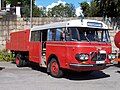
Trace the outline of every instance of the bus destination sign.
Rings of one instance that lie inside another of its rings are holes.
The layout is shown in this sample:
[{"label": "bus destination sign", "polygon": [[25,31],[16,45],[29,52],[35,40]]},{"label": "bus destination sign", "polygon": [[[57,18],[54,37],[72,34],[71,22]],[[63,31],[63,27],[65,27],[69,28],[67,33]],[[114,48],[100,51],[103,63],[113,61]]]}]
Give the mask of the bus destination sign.
[{"label": "bus destination sign", "polygon": [[87,22],[88,27],[89,26],[96,27],[103,27],[102,23],[94,22]]}]

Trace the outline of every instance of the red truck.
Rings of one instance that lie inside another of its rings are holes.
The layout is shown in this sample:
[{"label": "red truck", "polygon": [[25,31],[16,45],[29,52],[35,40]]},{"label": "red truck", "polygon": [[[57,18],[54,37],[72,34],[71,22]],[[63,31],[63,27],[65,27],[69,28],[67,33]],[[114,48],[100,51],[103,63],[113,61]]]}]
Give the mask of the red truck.
[{"label": "red truck", "polygon": [[118,31],[115,36],[114,39],[114,41],[117,48],[118,46],[119,50],[117,53],[117,58],[115,59],[118,63],[120,66],[120,31]]},{"label": "red truck", "polygon": [[105,69],[106,68],[110,65],[113,58],[109,34],[107,25],[100,21],[94,20],[85,19],[81,20],[72,20],[64,22],[59,22],[38,26],[34,27],[30,29],[21,31],[13,32],[10,34],[10,38],[11,39],[6,42],[6,49],[11,51],[14,55],[16,59],[15,59],[17,67],[24,66],[28,61],[37,63],[42,67],[46,67],[48,73],[55,77],[61,77],[63,74],[63,70],[67,69],[68,70],[72,70],[80,72],[91,72]]}]

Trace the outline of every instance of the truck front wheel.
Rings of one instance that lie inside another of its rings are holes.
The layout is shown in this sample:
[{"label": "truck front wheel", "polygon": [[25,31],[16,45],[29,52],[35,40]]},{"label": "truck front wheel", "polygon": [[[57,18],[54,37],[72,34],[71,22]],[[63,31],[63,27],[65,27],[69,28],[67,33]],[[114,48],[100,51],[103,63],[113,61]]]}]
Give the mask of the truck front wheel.
[{"label": "truck front wheel", "polygon": [[51,76],[58,78],[62,77],[63,76],[63,72],[60,68],[60,66],[55,58],[52,58],[49,64],[49,68]]}]

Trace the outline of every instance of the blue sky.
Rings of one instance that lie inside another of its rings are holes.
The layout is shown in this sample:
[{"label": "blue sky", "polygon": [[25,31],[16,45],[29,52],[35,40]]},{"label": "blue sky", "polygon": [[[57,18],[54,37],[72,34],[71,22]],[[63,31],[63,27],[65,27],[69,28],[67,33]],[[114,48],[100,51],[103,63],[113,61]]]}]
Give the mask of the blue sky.
[{"label": "blue sky", "polygon": [[[45,7],[53,3],[53,2],[57,2],[59,0],[36,0],[36,5],[39,6],[45,6]],[[72,3],[75,7],[79,7],[79,3],[84,2],[82,1],[90,2],[92,0],[62,0],[60,1],[64,1],[68,3]]]}]

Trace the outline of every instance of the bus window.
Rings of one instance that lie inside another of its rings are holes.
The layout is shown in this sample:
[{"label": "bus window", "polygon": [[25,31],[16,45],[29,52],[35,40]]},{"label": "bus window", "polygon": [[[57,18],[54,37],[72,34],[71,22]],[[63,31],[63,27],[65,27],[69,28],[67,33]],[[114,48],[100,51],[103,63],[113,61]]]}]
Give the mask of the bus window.
[{"label": "bus window", "polygon": [[59,41],[64,41],[65,39],[65,28],[57,28],[56,31],[56,39],[54,40]]},{"label": "bus window", "polygon": [[47,40],[50,41],[63,41],[65,38],[65,28],[60,28],[54,29],[56,28],[52,29],[49,29],[48,31],[48,35]]},{"label": "bus window", "polygon": [[102,40],[100,41],[106,42],[110,42],[110,40],[109,35],[107,30],[104,30],[102,33]]},{"label": "bus window", "polygon": [[96,35],[95,40],[100,42],[101,40],[102,42],[101,38],[102,40],[101,36],[102,38],[102,31],[96,31]]},{"label": "bus window", "polygon": [[86,28],[74,27],[70,27],[72,28],[68,28],[68,30],[66,34],[66,40],[68,41],[72,41],[70,40],[74,41],[72,40],[77,41],[89,41],[90,43],[90,41],[105,42],[110,42],[110,38],[109,34],[108,29],[103,30],[105,29],[90,28]]},{"label": "bus window", "polygon": [[80,30],[79,29],[80,39],[82,41],[87,40],[85,34],[85,32]]},{"label": "bus window", "polygon": [[40,31],[32,31],[31,34],[31,41],[40,41]]},{"label": "bus window", "polygon": [[71,40],[69,41],[76,41],[80,40],[79,33],[77,28],[71,27],[72,28],[68,28],[68,31],[70,35],[69,39]]},{"label": "bus window", "polygon": [[52,31],[51,33],[50,29],[48,29],[48,33],[47,40],[50,41],[52,40]]},{"label": "bus window", "polygon": [[60,29],[62,28],[57,28],[56,31],[56,36],[55,40],[58,41],[60,41],[61,37],[62,30]]},{"label": "bus window", "polygon": [[91,30],[87,31],[86,32],[86,37],[91,41],[95,41],[95,31],[89,31]]},{"label": "bus window", "polygon": [[55,41],[56,36],[55,33],[56,35],[56,30],[54,29],[49,29],[48,32],[48,41]]}]

